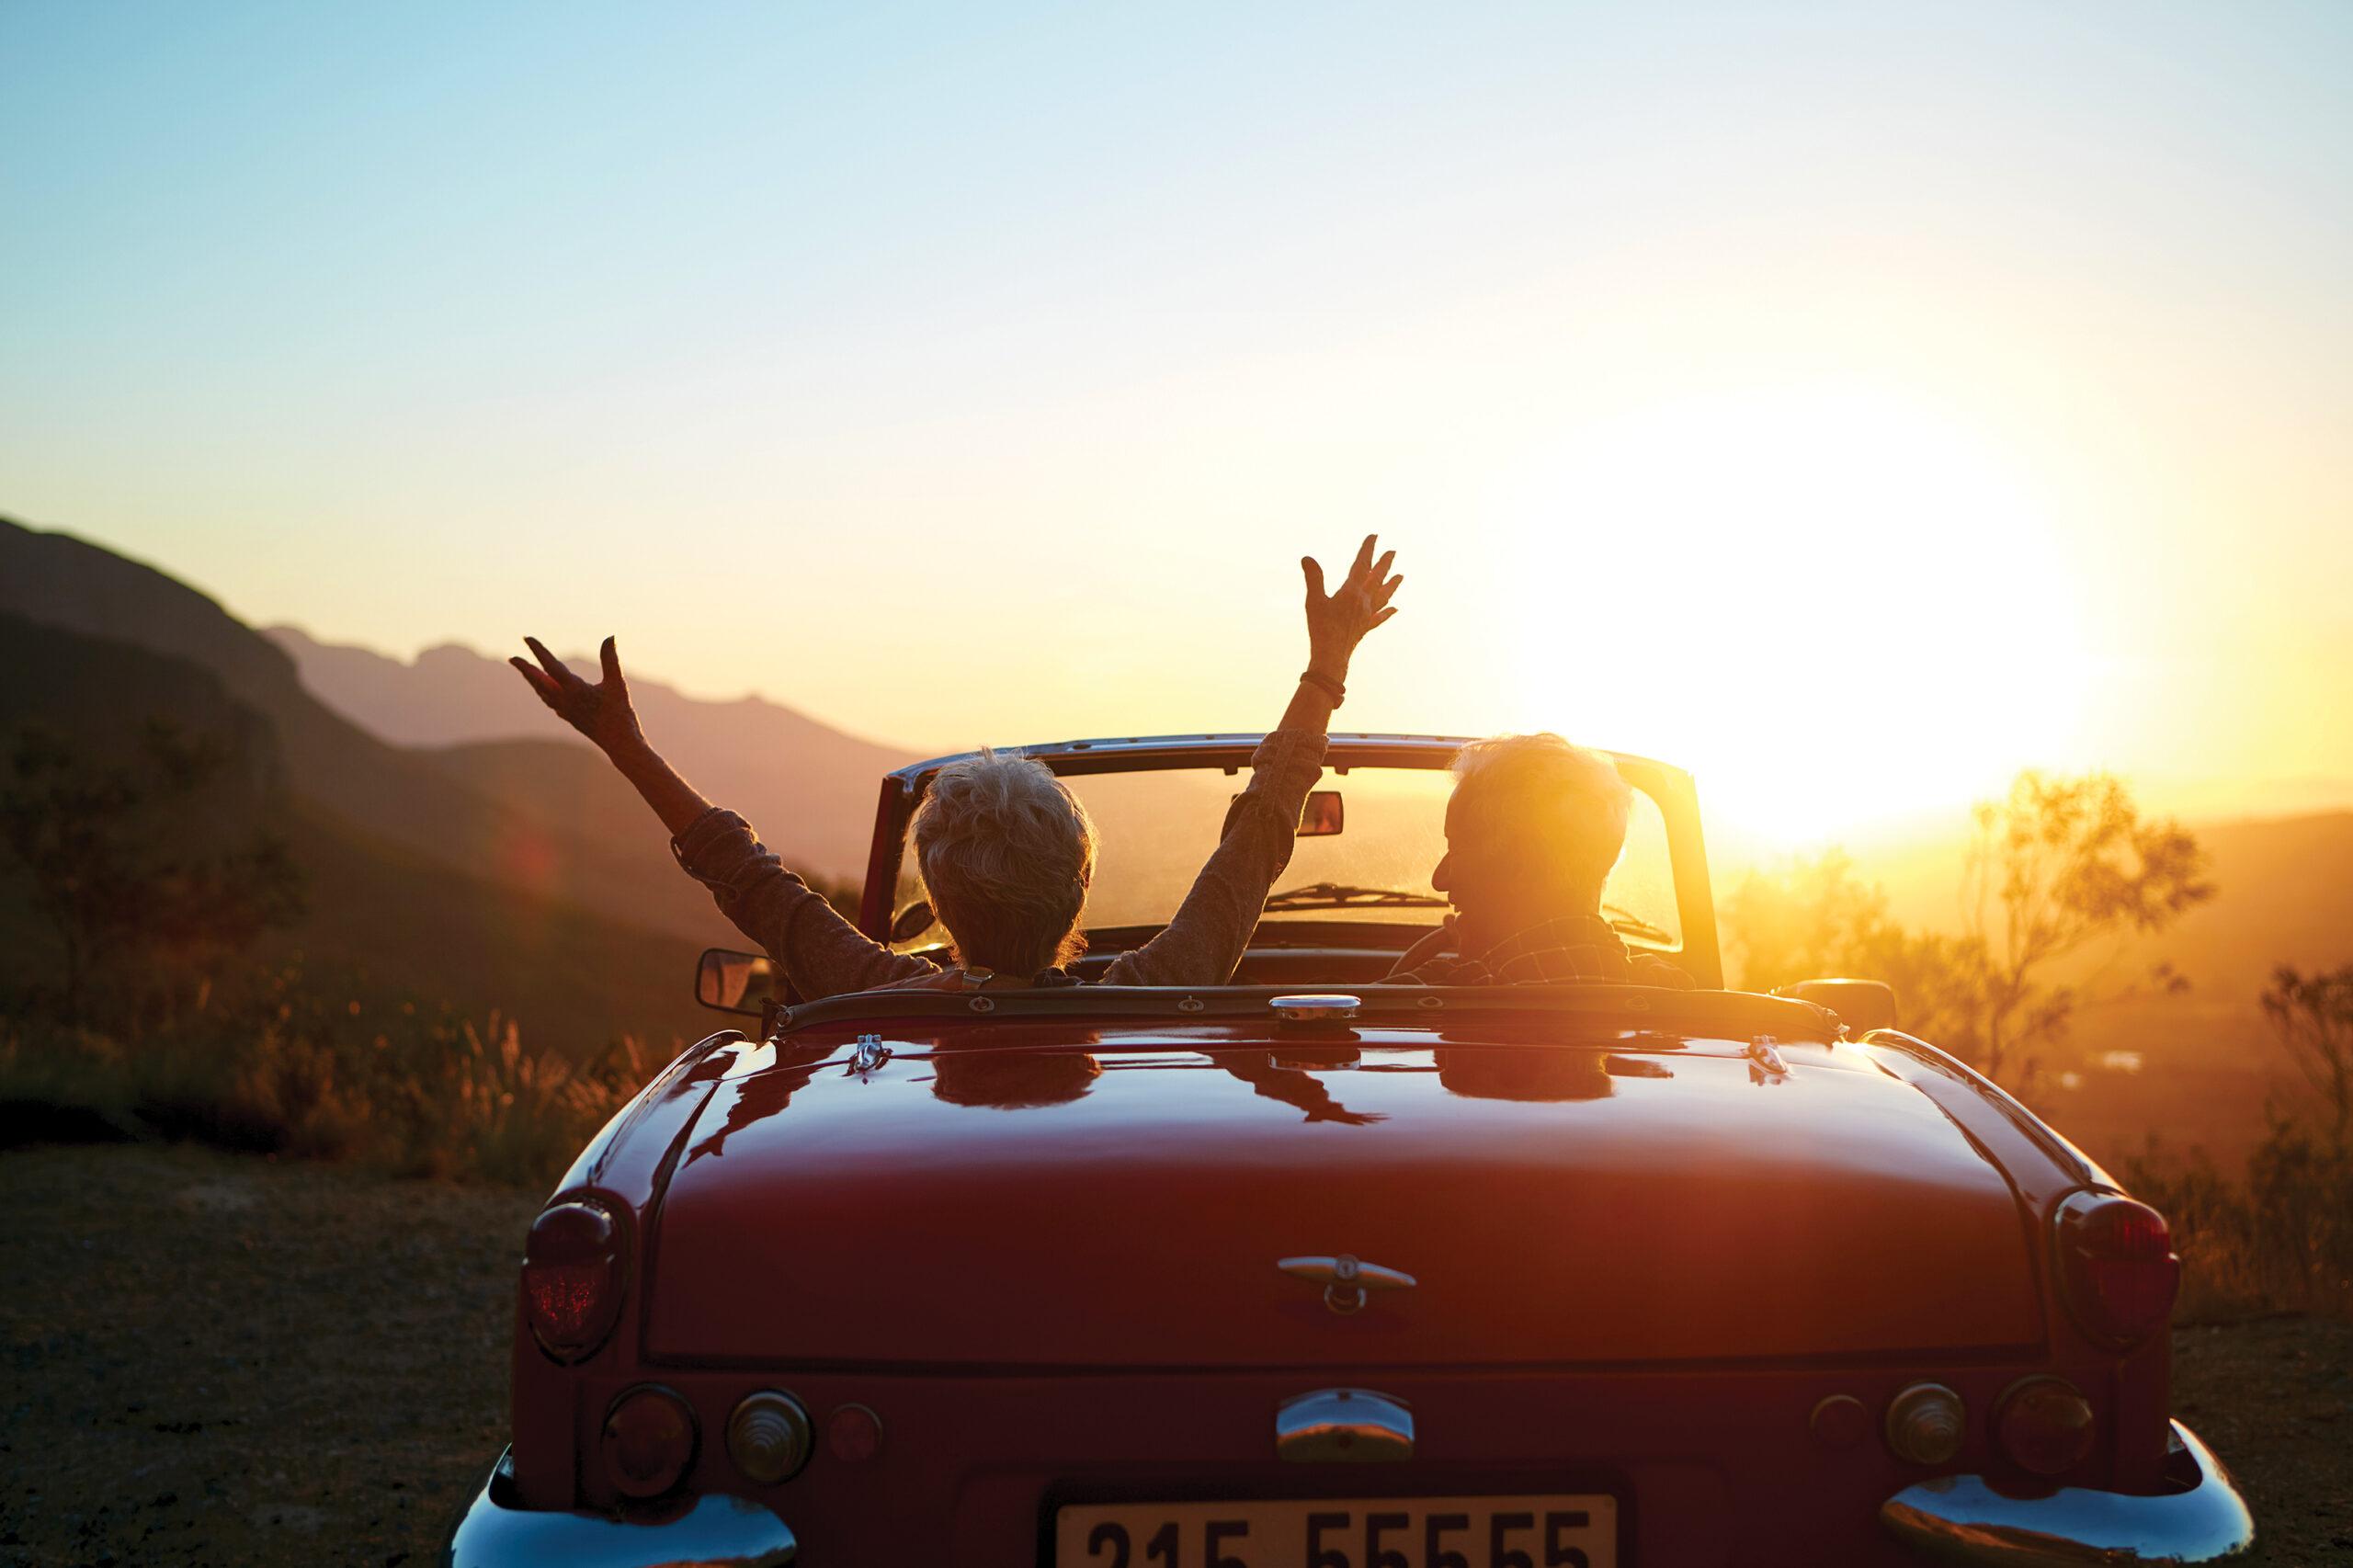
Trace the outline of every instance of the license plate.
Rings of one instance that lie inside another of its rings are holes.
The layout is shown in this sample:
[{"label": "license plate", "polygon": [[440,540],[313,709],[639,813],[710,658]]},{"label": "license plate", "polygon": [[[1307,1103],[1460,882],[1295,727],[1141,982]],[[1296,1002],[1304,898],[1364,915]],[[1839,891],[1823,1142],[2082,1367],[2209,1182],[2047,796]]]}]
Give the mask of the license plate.
[{"label": "license plate", "polygon": [[1067,1506],[1055,1515],[1056,1568],[1616,1568],[1617,1500],[1607,1494],[1501,1496],[1373,1498]]}]

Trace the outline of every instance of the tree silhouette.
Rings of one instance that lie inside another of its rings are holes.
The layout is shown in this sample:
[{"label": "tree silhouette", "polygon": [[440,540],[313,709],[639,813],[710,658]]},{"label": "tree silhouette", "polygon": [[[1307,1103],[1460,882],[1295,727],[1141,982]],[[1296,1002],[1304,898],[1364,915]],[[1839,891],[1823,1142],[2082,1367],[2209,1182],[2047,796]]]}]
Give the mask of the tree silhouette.
[{"label": "tree silhouette", "polygon": [[[2105,773],[2057,778],[2031,769],[2019,773],[2005,801],[1979,803],[1962,884],[1968,938],[1984,964],[1978,1048],[1982,1070],[1998,1081],[2031,1082],[2037,1066],[2029,1048],[2063,1038],[2075,1013],[2089,1000],[2112,1001],[2143,986],[2101,989],[2097,979],[2082,986],[2050,982],[2050,966],[2097,941],[2159,931],[2215,892],[2203,877],[2207,859],[2193,835],[2171,819],[2144,820],[2121,781]],[[2188,988],[2186,980],[2161,964],[2147,976],[2147,984],[2169,994]]]},{"label": "tree silhouette", "polygon": [[2330,972],[2303,976],[2292,966],[2280,964],[2260,999],[2264,1013],[2290,1056],[2322,1096],[2331,1117],[2331,1140],[2342,1152],[2353,1129],[2353,962]]},{"label": "tree silhouette", "polygon": [[2105,773],[2057,778],[2030,769],[2018,775],[2005,800],[1978,804],[1962,880],[1964,927],[1952,935],[1908,930],[1890,917],[1884,891],[1859,880],[1849,858],[1837,850],[1775,875],[1752,873],[1724,903],[1728,941],[1743,957],[1743,984],[1762,990],[1816,976],[1846,975],[1881,980],[1895,987],[1904,1028],[1952,1051],[2008,1087],[2029,1089],[2040,1067],[2033,1048],[2061,1040],[2080,1008],[2145,991],[2178,992],[2188,982],[2161,964],[2137,983],[2112,984],[2104,970],[2080,984],[2053,981],[2052,967],[2100,941],[2158,931],[2214,893],[2203,878],[2205,858],[2193,835],[2170,820],[2145,820],[2121,783]]},{"label": "tree silhouette", "polygon": [[59,980],[64,1017],[80,1022],[92,1016],[91,983],[100,965],[119,960],[137,989],[152,992],[181,976],[204,981],[220,957],[250,946],[265,929],[291,924],[301,913],[301,878],[282,840],[263,830],[225,847],[208,846],[200,797],[228,759],[218,744],[151,720],[128,761],[103,765],[82,756],[52,731],[30,726],[18,734],[0,791],[0,834],[30,884],[32,907],[56,932],[63,960]]}]

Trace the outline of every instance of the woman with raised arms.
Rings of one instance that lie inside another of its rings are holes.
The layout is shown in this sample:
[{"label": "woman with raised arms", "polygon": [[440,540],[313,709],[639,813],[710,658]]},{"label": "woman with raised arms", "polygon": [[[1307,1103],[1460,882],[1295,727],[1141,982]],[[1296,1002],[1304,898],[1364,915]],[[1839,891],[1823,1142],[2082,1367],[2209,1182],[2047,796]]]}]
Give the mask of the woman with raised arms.
[{"label": "woman with raised arms", "polygon": [[[722,913],[777,961],[804,1000],[882,986],[1012,987],[1074,983],[1066,967],[1084,949],[1083,913],[1096,861],[1097,832],[1082,804],[1041,762],[992,752],[940,768],[909,824],[918,869],[933,908],[950,937],[951,965],[893,951],[861,934],[766,848],[744,819],[708,801],[648,743],[633,710],[613,639],[601,645],[602,680],[585,681],[533,638],[525,640],[537,661],[511,660],[544,704],[600,748],[663,822],[681,867],[710,889]],[[1169,925],[1144,944],[1114,959],[1101,977],[1106,984],[1217,985],[1229,980],[1256,927],[1269,889],[1289,860],[1303,801],[1320,775],[1329,716],[1342,700],[1349,661],[1361,638],[1396,612],[1388,603],[1403,579],[1388,575],[1394,551],[1375,556],[1377,538],[1368,536],[1338,588],[1327,594],[1321,565],[1304,558],[1309,660],[1280,721],[1254,754],[1251,782],[1228,812],[1222,837]]]}]

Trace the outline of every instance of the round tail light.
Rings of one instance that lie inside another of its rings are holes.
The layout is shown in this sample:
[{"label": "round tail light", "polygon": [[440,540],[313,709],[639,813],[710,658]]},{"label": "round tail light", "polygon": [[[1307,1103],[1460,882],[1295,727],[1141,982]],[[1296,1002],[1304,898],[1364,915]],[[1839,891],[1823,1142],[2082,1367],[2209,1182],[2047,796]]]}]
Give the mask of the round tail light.
[{"label": "round tail light", "polygon": [[2056,1477],[2080,1465],[2090,1454],[2095,1434],[2095,1416],[2087,1399],[2071,1384],[2053,1377],[2035,1377],[2017,1384],[2004,1395],[1995,1417],[1996,1438],[2004,1454],[2021,1468],[2037,1476]]},{"label": "round tail light", "polygon": [[2056,1213],[2056,1265],[2063,1295],[2078,1324],[2096,1338],[2121,1347],[2140,1340],[2166,1324],[2179,1283],[2179,1261],[2171,1249],[2167,1222],[2154,1209],[2118,1194],[2080,1192],[2062,1202]]},{"label": "round tail light", "polygon": [[642,1499],[662,1495],[676,1485],[691,1464],[697,1445],[697,1427],[692,1410],[677,1393],[657,1385],[642,1385],[623,1392],[610,1407],[602,1431],[601,1449],[606,1471],[615,1488],[628,1497]]},{"label": "round tail light", "polygon": [[732,1413],[725,1433],[727,1451],[739,1471],[756,1484],[772,1485],[790,1478],[806,1463],[813,1448],[811,1423],[804,1408],[790,1395],[777,1391],[761,1391],[746,1396]]},{"label": "round tail light", "polygon": [[1886,1417],[1886,1437],[1892,1451],[1909,1463],[1938,1467],[1949,1463],[1959,1454],[1966,1431],[1966,1411],[1961,1397],[1949,1388],[1932,1382],[1918,1382],[1905,1388],[1891,1402]]},{"label": "round tail light", "polygon": [[834,1458],[848,1462],[862,1462],[873,1459],[881,1447],[882,1430],[878,1414],[864,1404],[852,1403],[840,1406],[831,1414],[825,1437],[829,1452]]},{"label": "round tail light", "polygon": [[1854,1448],[1870,1431],[1870,1417],[1862,1402],[1851,1395],[1839,1394],[1825,1397],[1816,1403],[1810,1416],[1810,1429],[1816,1442],[1826,1449],[1840,1449]]},{"label": "round tail light", "polygon": [[561,1361],[576,1361],[594,1352],[609,1334],[618,1316],[620,1295],[620,1232],[613,1218],[602,1206],[585,1199],[552,1204],[537,1217],[529,1233],[522,1271],[526,1312],[534,1336],[545,1353]]}]

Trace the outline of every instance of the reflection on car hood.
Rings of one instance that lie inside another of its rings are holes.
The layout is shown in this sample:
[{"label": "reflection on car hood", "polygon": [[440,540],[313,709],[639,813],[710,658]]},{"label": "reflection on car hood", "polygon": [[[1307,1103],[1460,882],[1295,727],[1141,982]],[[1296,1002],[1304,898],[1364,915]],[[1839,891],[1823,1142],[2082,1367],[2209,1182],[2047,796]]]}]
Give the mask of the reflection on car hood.
[{"label": "reflection on car hood", "polygon": [[[721,1085],[690,1133],[656,1221],[647,1348],[655,1357],[1048,1367],[1515,1364],[1884,1353],[2035,1342],[2042,1332],[2025,1226],[2006,1181],[1929,1101],[1841,1050],[1790,1046],[1778,1074],[1725,1042],[1636,1037],[1570,1046],[1451,1043],[1428,1031],[1366,1031],[1364,1040],[1245,1042],[1213,1028],[1182,1034],[1105,1030],[1074,1050],[1071,1030],[1003,1025],[982,1049],[904,1037],[854,1062],[839,1041],[793,1047]],[[1347,1316],[1329,1310],[1318,1284],[1279,1269],[1283,1258],[1348,1255],[1414,1278]]]}]

